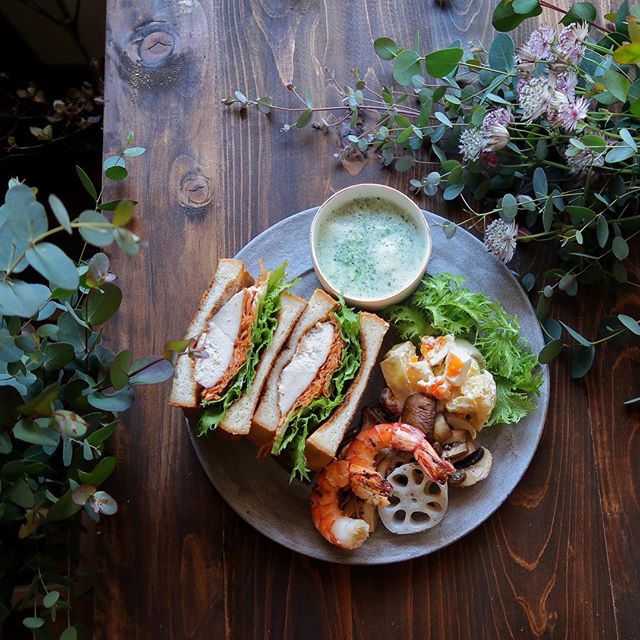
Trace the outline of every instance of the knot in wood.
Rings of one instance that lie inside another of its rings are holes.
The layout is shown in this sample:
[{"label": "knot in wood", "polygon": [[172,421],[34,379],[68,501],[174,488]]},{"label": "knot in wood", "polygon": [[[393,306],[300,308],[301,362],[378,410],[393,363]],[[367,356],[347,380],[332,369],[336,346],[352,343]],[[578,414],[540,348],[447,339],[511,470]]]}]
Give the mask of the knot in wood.
[{"label": "knot in wood", "polygon": [[179,201],[181,206],[189,208],[201,208],[207,205],[211,200],[211,188],[210,179],[203,175],[198,173],[189,173],[182,178],[180,182],[180,190]]},{"label": "knot in wood", "polygon": [[174,35],[167,31],[155,30],[144,36],[139,45],[139,59],[141,64],[146,67],[156,67],[164,63],[174,52],[176,40]]}]

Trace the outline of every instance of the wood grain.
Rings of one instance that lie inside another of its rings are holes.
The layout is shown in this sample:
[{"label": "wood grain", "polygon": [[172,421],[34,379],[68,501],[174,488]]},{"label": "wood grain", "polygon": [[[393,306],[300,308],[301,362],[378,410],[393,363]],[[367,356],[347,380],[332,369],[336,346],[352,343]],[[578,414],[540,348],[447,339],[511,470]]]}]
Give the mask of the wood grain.
[{"label": "wood grain", "polygon": [[[639,348],[611,345],[600,354],[596,368],[586,382],[573,383],[563,362],[552,367],[552,402],[541,446],[522,483],[494,517],[460,542],[430,557],[390,567],[350,568],[308,560],[271,543],[240,520],[211,488],[193,453],[179,413],[167,407],[167,388],[143,389],[118,435],[115,452],[120,464],[111,488],[121,507],[119,515],[101,525],[98,554],[104,578],[97,595],[95,639],[310,638],[360,639],[369,638],[638,638],[640,511],[637,474],[639,413],[622,407],[622,400],[638,393]],[[371,162],[354,178],[331,160],[335,138],[312,131],[281,133],[282,116],[238,115],[222,108],[218,101],[234,89],[290,101],[285,85],[291,81],[319,96],[331,96],[322,71],[325,66],[342,73],[357,65],[368,78],[387,79],[389,69],[372,55],[371,39],[385,34],[410,44],[418,31],[425,48],[438,48],[456,39],[488,41],[493,0],[426,2],[419,0],[294,0],[179,0],[175,2],[111,0],[108,11],[105,152],[113,151],[131,129],[149,152],[134,162],[126,193],[142,202],[139,230],[150,245],[137,259],[114,258],[127,296],[118,320],[117,340],[141,353],[160,350],[165,340],[181,336],[200,293],[208,283],[218,256],[233,255],[244,243],[278,220],[322,201],[333,191],[360,181],[382,182],[406,190],[408,176],[389,173]],[[639,312],[639,296],[584,298],[563,314],[574,327],[594,334],[594,317],[613,311]],[[523,256],[520,267],[543,265],[552,256],[545,252]],[[455,217],[438,199],[420,204]]]}]

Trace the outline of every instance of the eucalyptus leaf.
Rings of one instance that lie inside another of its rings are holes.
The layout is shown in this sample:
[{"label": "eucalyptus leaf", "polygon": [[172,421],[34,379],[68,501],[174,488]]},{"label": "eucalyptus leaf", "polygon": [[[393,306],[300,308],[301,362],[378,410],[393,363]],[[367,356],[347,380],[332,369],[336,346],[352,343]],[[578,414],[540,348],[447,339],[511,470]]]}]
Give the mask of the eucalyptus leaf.
[{"label": "eucalyptus leaf", "polygon": [[45,242],[41,242],[27,249],[26,258],[30,265],[53,284],[63,289],[72,290],[77,288],[79,281],[78,271],[72,260],[57,246],[51,243]]},{"label": "eucalyptus leaf", "polygon": [[113,227],[107,218],[102,214],[92,210],[84,210],[77,219],[80,224],[79,232],[83,239],[89,244],[99,247],[107,246],[113,242]]},{"label": "eucalyptus leaf", "polygon": [[82,483],[98,487],[102,485],[114,471],[116,464],[116,459],[113,457],[106,457],[99,461],[92,471],[86,472],[79,470],[78,473],[79,478]]},{"label": "eucalyptus leaf", "polygon": [[538,356],[538,361],[542,364],[548,364],[554,360],[558,356],[562,350],[564,346],[561,340],[556,339],[551,341],[543,347],[541,351]]},{"label": "eucalyptus leaf", "polygon": [[62,369],[74,359],[74,346],[71,344],[63,342],[52,342],[47,345],[44,351],[44,356],[42,364],[45,371],[54,371]]},{"label": "eucalyptus leaf", "polygon": [[617,317],[620,322],[630,331],[634,334],[640,336],[640,325],[637,320],[636,320],[630,316],[623,314],[619,314]]},{"label": "eucalyptus leaf", "polygon": [[82,185],[93,200],[97,202],[97,192],[91,180],[84,170],[80,166],[76,165],[76,171]]},{"label": "eucalyptus leaf", "polygon": [[595,347],[591,346],[585,347],[580,347],[573,352],[571,364],[571,377],[574,379],[579,379],[583,377],[588,373],[592,366],[595,358]]},{"label": "eucalyptus leaf", "polygon": [[27,186],[22,183],[9,189],[5,197],[5,204],[0,207],[0,219],[4,219],[6,223],[18,240],[34,241],[47,231],[48,227],[47,215],[43,205],[36,200],[33,191]]},{"label": "eucalyptus leaf", "polygon": [[395,58],[393,64],[393,77],[395,81],[402,85],[409,85],[413,76],[419,74],[421,70],[420,62],[422,57],[414,50],[402,50]]},{"label": "eucalyptus leaf", "polygon": [[490,48],[488,62],[490,68],[500,71],[509,71],[514,67],[515,53],[515,46],[511,37],[505,33],[498,33],[495,38]]},{"label": "eucalyptus leaf", "polygon": [[435,78],[442,78],[454,71],[464,55],[463,49],[456,47],[449,48],[435,51],[425,56],[425,66],[428,74]]},{"label": "eucalyptus leaf", "polygon": [[129,368],[131,364],[132,356],[131,350],[127,349],[119,353],[112,362],[109,370],[110,380],[114,389],[121,389],[129,384]]},{"label": "eucalyptus leaf", "polygon": [[397,50],[397,46],[395,42],[391,39],[386,37],[379,37],[374,42],[374,49],[376,53],[381,59],[386,60],[392,60],[396,56]]},{"label": "eucalyptus leaf", "polygon": [[50,508],[47,514],[47,519],[51,521],[59,521],[73,516],[81,510],[81,506],[74,503],[72,497],[73,490],[69,490]]},{"label": "eucalyptus leaf", "polygon": [[626,102],[629,89],[631,84],[628,78],[620,73],[612,69],[607,69],[604,74],[603,79],[604,84],[607,89],[615,98],[621,102]]},{"label": "eucalyptus leaf", "polygon": [[122,292],[116,285],[109,283],[102,286],[101,290],[95,289],[91,289],[87,297],[86,312],[85,320],[90,326],[96,326],[105,323],[118,309],[122,300]]},{"label": "eucalyptus leaf", "polygon": [[628,244],[625,239],[620,236],[613,237],[612,246],[612,250],[615,257],[619,260],[623,260],[627,258],[629,254],[629,248]]},{"label": "eucalyptus leaf", "polygon": [[591,342],[585,338],[578,332],[574,329],[564,323],[564,322],[560,321],[560,324],[565,328],[572,338],[578,342],[581,345],[585,347],[591,347]]},{"label": "eucalyptus leaf", "polygon": [[94,392],[88,395],[88,401],[95,408],[116,413],[126,411],[133,403],[134,395],[132,389],[126,388],[109,394],[98,392]]}]

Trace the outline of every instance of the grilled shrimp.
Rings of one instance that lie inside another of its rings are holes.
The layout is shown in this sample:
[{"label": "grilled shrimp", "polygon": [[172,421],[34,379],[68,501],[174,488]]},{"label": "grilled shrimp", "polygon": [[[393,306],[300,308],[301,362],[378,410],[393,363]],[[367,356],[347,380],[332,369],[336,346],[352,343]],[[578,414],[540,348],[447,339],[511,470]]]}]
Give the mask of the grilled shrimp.
[{"label": "grilled shrimp", "polygon": [[314,525],[324,538],[336,546],[347,549],[354,549],[362,545],[369,535],[369,525],[365,520],[352,518],[345,515],[339,504],[341,490],[350,488],[354,477],[359,477],[363,486],[368,486],[368,492],[379,501],[385,500],[392,495],[392,488],[380,474],[363,469],[344,460],[336,460],[324,468],[318,477],[311,494],[311,512]]},{"label": "grilled shrimp", "polygon": [[402,423],[387,423],[373,426],[361,431],[347,448],[343,459],[332,462],[322,470],[312,491],[311,510],[314,524],[323,537],[336,546],[347,549],[355,549],[362,545],[369,535],[369,525],[364,520],[347,517],[340,507],[340,491],[350,488],[359,497],[372,504],[386,506],[393,493],[392,488],[382,475],[375,470],[375,459],[381,450],[390,448],[411,453],[427,474],[435,481],[444,484],[454,468],[450,463],[440,458],[428,442],[423,432],[416,428]]},{"label": "grilled shrimp", "polygon": [[[381,424],[362,430],[355,438],[345,453],[345,460],[362,468],[371,470],[375,469],[375,459],[382,449],[390,448],[399,451],[411,453],[430,478],[441,484],[446,483],[448,475],[454,471],[454,467],[448,462],[439,457],[421,430],[407,424],[397,422]],[[368,487],[359,485],[359,478],[355,477],[352,482],[352,490],[360,497],[367,500]]]}]

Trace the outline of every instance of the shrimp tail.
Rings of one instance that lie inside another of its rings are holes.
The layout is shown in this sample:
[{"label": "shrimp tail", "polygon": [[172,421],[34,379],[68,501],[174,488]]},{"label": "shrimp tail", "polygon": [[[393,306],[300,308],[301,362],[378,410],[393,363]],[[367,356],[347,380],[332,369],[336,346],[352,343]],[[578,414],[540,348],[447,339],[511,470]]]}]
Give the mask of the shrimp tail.
[{"label": "shrimp tail", "polygon": [[441,458],[429,443],[425,441],[421,446],[414,451],[414,456],[416,460],[428,475],[436,482],[440,484],[446,484],[449,474],[455,471],[455,467],[448,461]]},{"label": "shrimp tail", "polygon": [[389,502],[388,498],[393,495],[393,489],[383,476],[377,472],[363,467],[352,465],[350,470],[351,472],[350,481],[351,489],[357,496],[374,505],[387,506]]}]

